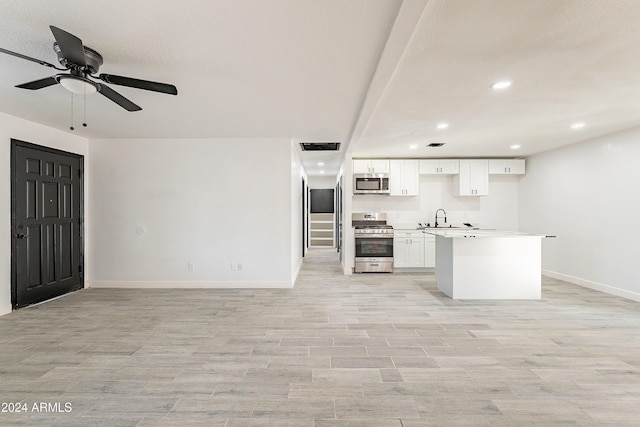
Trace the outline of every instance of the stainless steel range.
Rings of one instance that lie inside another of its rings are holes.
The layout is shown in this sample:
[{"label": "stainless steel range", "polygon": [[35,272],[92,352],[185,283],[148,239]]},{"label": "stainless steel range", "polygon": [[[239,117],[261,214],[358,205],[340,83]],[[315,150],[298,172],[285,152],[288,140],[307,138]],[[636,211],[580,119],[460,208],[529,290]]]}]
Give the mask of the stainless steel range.
[{"label": "stainless steel range", "polygon": [[385,213],[352,213],[352,226],[354,227],[355,243],[355,273],[374,272],[393,272],[393,240],[394,234],[393,227],[387,224],[387,217]]}]

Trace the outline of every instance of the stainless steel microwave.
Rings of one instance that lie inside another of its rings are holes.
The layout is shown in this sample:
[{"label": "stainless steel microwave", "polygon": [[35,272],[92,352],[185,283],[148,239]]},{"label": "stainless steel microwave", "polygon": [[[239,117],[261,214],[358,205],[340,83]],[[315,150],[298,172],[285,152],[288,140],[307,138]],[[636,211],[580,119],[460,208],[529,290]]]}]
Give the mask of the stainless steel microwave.
[{"label": "stainless steel microwave", "polygon": [[353,194],[377,194],[386,195],[390,194],[389,183],[389,174],[385,173],[370,173],[366,174],[354,174],[354,183],[353,187],[354,189]]}]

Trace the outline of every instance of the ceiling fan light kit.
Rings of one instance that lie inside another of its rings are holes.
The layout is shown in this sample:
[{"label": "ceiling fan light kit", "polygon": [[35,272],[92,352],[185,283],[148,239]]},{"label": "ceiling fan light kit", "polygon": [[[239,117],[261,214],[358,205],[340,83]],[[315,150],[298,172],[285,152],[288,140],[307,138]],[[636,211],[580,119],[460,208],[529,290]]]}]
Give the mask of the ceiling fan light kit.
[{"label": "ceiling fan light kit", "polygon": [[98,92],[128,111],[138,111],[142,108],[108,86],[91,79],[97,79],[106,83],[168,94],[177,95],[177,89],[174,85],[108,74],[95,75],[103,63],[103,57],[96,51],[85,46],[80,38],[54,26],[49,26],[55,39],[53,48],[63,69],[47,62],[5,49],[0,48],[0,52],[33,62],[62,71],[69,71],[68,75],[61,73],[53,76],[21,84],[16,86],[23,89],[38,90],[58,83],[73,94],[86,95]]},{"label": "ceiling fan light kit", "polygon": [[53,77],[59,83],[66,89],[71,92],[75,94],[82,95],[87,95],[95,93],[99,91],[99,84],[92,81],[86,78],[78,76],[62,74],[59,74]]}]

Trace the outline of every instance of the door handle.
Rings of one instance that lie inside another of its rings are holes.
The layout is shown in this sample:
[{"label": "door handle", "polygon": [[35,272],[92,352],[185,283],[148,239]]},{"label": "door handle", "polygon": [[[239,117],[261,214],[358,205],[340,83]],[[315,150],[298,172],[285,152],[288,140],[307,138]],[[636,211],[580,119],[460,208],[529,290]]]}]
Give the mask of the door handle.
[{"label": "door handle", "polygon": [[23,233],[18,233],[17,235],[16,233],[16,238],[19,239],[24,239],[28,238],[28,235]]}]

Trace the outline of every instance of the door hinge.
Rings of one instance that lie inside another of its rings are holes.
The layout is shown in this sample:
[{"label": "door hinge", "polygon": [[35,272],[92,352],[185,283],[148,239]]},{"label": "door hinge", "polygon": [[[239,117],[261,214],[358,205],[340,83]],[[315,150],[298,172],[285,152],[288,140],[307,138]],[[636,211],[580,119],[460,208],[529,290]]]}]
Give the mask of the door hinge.
[{"label": "door hinge", "polygon": [[79,273],[82,273],[83,271],[82,265],[79,265],[78,270]]},{"label": "door hinge", "polygon": [[78,177],[81,178],[83,173],[83,170],[79,168],[78,171]]}]

